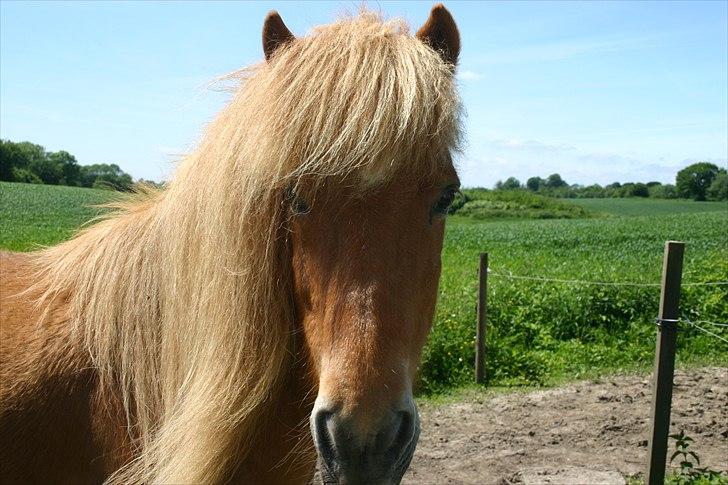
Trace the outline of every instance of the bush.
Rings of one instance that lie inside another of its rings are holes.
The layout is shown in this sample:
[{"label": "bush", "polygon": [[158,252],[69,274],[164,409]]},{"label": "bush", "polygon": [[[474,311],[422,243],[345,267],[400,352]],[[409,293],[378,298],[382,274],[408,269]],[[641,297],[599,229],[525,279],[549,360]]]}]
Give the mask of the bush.
[{"label": "bush", "polygon": [[666,184],[664,185],[659,185],[649,186],[649,196],[653,198],[670,199],[677,199],[677,192],[675,186],[670,184]]},{"label": "bush", "polygon": [[42,184],[43,182],[39,177],[30,171],[26,169],[18,168],[13,168],[12,172],[13,176],[13,180],[17,182],[37,184]]},{"label": "bush", "polygon": [[642,183],[637,183],[632,186],[629,195],[635,197],[649,197],[649,190],[647,185]]},{"label": "bush", "polygon": [[525,190],[490,190],[478,188],[474,189],[463,189],[461,194],[457,197],[450,209],[450,213],[478,220],[489,219],[515,218],[524,219],[564,219],[590,217],[591,213],[585,209],[570,203],[548,197]]},{"label": "bush", "polygon": [[707,197],[711,200],[721,201],[722,200],[728,200],[728,173],[724,172],[717,174],[707,191]]}]

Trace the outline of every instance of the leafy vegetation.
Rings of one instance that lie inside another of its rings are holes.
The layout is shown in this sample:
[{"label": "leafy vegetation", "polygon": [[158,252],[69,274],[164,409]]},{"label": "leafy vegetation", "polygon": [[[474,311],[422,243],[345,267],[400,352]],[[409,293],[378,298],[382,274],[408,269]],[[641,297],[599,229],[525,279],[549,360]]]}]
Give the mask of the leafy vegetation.
[{"label": "leafy vegetation", "polygon": [[668,435],[671,439],[675,440],[675,449],[670,458],[670,463],[677,461],[679,467],[679,471],[668,476],[665,481],[669,485],[728,485],[728,478],[722,472],[705,467],[700,467],[700,457],[694,450],[690,449],[694,440],[688,436],[681,429],[680,433]]},{"label": "leafy vegetation", "polygon": [[[728,485],[728,476],[720,471],[700,466],[700,456],[692,447],[693,439],[685,434],[683,430],[678,433],[669,435],[670,439],[674,440],[674,450],[670,457],[669,462],[671,465],[676,464],[680,467],[676,470],[669,473],[665,476],[665,485]],[[645,482],[643,474],[638,474],[627,479],[628,485],[644,485]]]},{"label": "leafy vegetation", "polygon": [[451,213],[475,219],[500,219],[504,218],[533,219],[563,219],[588,217],[591,213],[586,209],[567,202],[522,190],[507,190],[463,189],[451,208]]},{"label": "leafy vegetation", "polygon": [[42,146],[27,142],[15,143],[8,140],[0,140],[0,181],[20,182],[38,184],[77,186],[128,191],[132,188],[133,182],[132,177],[120,169],[118,165],[108,164],[79,165],[75,157],[66,151],[48,152]]},{"label": "leafy vegetation", "polygon": [[719,175],[724,176],[727,170],[718,167],[714,163],[700,162],[692,164],[678,172],[676,178],[676,189],[680,197],[689,198],[700,201],[706,200],[709,190],[714,194],[718,196],[722,195],[720,188],[714,188],[713,183]]}]

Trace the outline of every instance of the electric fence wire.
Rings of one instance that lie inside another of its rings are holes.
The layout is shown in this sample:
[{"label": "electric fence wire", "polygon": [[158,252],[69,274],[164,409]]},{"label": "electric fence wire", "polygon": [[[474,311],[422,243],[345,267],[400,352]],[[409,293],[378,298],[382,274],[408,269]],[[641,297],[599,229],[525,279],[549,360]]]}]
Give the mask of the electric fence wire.
[{"label": "electric fence wire", "polygon": [[724,323],[717,323],[704,320],[697,320],[693,323],[712,325],[712,326],[723,327],[728,327],[728,324]]},{"label": "electric fence wire", "polygon": [[[707,334],[716,338],[728,344],[728,339],[714,333],[700,326],[695,322],[690,321],[689,319],[684,318],[679,320],[688,324]],[[700,321],[698,322],[705,323],[709,323],[718,326],[728,326],[728,324],[716,324],[712,322]]]},{"label": "electric fence wire", "polygon": [[[608,286],[643,287],[660,287],[661,283],[616,282],[596,281],[569,279],[547,278],[542,277],[521,275],[516,275],[510,272],[506,273],[492,271],[489,267],[488,273],[493,276],[507,279],[524,280],[572,284]],[[717,286],[728,285],[728,281],[712,281],[714,282],[690,283],[682,283],[681,286]]]},{"label": "electric fence wire", "polygon": [[[661,283],[614,282],[567,279],[549,278],[521,275],[516,275],[510,272],[506,273],[497,272],[488,267],[488,273],[493,276],[507,279],[572,284],[608,286],[643,287],[660,287]],[[710,325],[716,327],[728,327],[728,324],[712,322],[704,320],[697,320],[694,322],[686,318],[679,319],[674,322],[684,322],[707,334],[727,343],[727,339],[699,325]],[[728,281],[711,281],[713,282],[691,283],[682,283],[681,286],[717,286],[728,285]]]}]

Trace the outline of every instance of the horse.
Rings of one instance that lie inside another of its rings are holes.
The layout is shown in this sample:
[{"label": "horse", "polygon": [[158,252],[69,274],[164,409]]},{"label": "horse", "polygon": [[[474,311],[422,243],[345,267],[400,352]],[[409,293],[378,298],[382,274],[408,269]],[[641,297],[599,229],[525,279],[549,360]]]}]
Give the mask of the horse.
[{"label": "horse", "polygon": [[64,243],[27,253],[2,253],[0,296],[0,477],[3,483],[310,483],[317,461],[324,483],[398,483],[410,464],[421,426],[412,394],[419,360],[433,317],[440,271],[445,218],[459,184],[451,155],[461,146],[461,108],[454,75],[461,42],[455,22],[443,5],[434,6],[426,23],[412,36],[403,20],[388,20],[366,9],[317,28],[302,38],[293,35],[276,12],[269,13],[263,25],[264,61],[229,75],[237,84],[228,104],[207,127],[197,147],[181,159],[172,180],[161,190],[145,189],[115,203],[109,213]]}]

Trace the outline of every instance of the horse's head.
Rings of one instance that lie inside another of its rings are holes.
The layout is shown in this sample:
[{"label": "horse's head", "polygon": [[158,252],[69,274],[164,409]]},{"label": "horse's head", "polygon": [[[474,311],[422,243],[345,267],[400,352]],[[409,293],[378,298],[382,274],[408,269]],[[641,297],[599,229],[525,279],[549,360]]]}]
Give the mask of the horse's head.
[{"label": "horse's head", "polygon": [[[330,178],[308,191],[304,177],[288,197],[292,211],[291,238],[296,315],[319,392],[309,421],[326,483],[397,483],[408,466],[418,440],[419,422],[412,389],[421,352],[431,325],[435,305],[446,214],[459,184],[447,147],[421,155],[433,159],[409,165],[429,168],[421,173],[412,168],[398,171],[394,177],[362,190],[342,176]],[[459,50],[459,37],[454,21],[445,8],[438,4],[416,38],[438,51],[442,65],[454,66]],[[277,46],[296,41],[275,12],[266,21],[263,36],[266,58],[271,59]],[[409,141],[425,147],[430,140]]]}]

